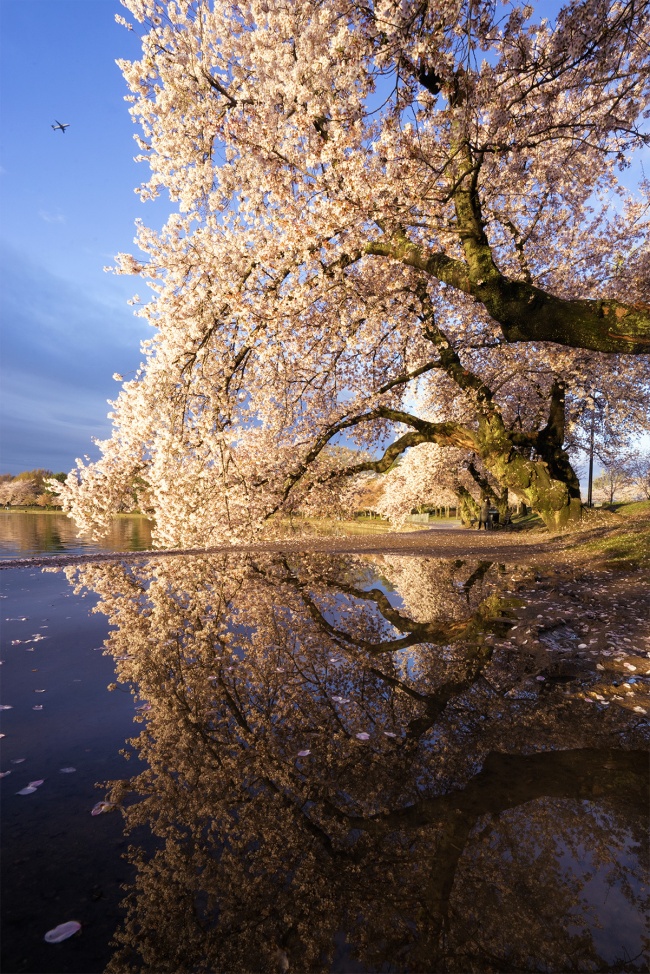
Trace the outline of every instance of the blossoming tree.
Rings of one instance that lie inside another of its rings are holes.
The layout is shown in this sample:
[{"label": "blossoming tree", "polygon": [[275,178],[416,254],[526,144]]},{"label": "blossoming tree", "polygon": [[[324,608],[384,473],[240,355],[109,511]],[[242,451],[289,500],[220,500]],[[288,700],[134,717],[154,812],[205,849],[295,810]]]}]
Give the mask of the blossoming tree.
[{"label": "blossoming tree", "polygon": [[[142,59],[122,63],[142,155],[152,174],[140,190],[143,200],[166,192],[174,211],[161,231],[138,227],[139,256],[119,255],[119,270],[143,276],[154,295],[138,312],[155,327],[140,374],[124,384],[113,412],[114,432],[97,463],[80,465],[68,480],[65,503],[80,523],[99,529],[137,480],[145,485],[161,544],[205,543],[249,533],[293,499],[364,470],[385,470],[406,450],[425,443],[465,450],[503,487],[512,487],[556,529],[580,514],[580,489],[565,448],[569,410],[597,395],[613,403],[620,423],[647,423],[650,280],[647,198],[624,189],[617,175],[649,137],[642,131],[648,91],[647,2],[616,0],[569,1],[552,24],[529,7],[497,6],[490,0],[328,0],[242,0],[123,0],[142,31]],[[371,451],[371,457],[340,466],[330,445],[342,440]]]}]

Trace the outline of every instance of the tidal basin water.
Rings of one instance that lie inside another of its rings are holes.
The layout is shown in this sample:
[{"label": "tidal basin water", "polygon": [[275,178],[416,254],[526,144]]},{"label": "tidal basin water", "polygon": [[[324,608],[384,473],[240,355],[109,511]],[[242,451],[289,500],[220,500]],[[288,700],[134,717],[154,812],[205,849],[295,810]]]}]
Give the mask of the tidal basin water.
[{"label": "tidal basin water", "polygon": [[84,554],[106,551],[137,551],[151,548],[151,527],[146,518],[136,515],[123,515],[115,518],[109,536],[99,544],[87,535],[78,536],[78,531],[73,521],[63,514],[53,511],[23,512],[0,510],[0,561],[42,554]]},{"label": "tidal basin water", "polygon": [[[459,559],[263,552],[99,563],[46,571],[30,566],[2,569],[3,972],[17,972],[237,972],[647,971],[648,786],[647,595],[633,580],[612,595],[610,578],[598,572],[579,584],[545,582],[532,568]],[[75,935],[57,944],[44,942],[44,933],[69,920],[82,925]]]}]

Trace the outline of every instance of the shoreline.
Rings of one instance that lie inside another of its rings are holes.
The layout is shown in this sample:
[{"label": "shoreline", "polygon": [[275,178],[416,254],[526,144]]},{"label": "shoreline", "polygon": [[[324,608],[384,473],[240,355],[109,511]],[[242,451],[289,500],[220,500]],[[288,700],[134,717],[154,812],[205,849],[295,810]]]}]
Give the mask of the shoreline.
[{"label": "shoreline", "polygon": [[528,560],[534,557],[547,556],[563,551],[571,542],[568,536],[545,536],[531,543],[530,536],[507,532],[480,532],[467,529],[447,528],[443,530],[429,529],[401,532],[386,532],[364,535],[306,535],[293,538],[272,539],[240,544],[226,544],[205,548],[169,549],[150,549],[143,551],[104,552],[5,559],[0,561],[0,569],[27,567],[64,567],[75,564],[81,564],[176,557],[207,557],[224,554],[238,555],[289,552],[293,553],[358,554],[392,554],[416,557],[436,557],[443,558],[462,557],[499,560]]}]

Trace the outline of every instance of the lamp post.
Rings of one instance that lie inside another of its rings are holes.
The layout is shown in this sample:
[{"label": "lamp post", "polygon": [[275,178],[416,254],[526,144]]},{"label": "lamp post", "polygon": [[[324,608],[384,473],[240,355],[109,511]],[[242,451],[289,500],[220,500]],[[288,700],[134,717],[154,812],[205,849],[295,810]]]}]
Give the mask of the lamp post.
[{"label": "lamp post", "polygon": [[587,501],[587,505],[589,508],[593,507],[593,475],[594,457],[596,416],[597,409],[603,408],[604,400],[598,399],[596,393],[592,400],[592,405],[590,427],[589,450],[588,482]]},{"label": "lamp post", "polygon": [[593,463],[594,449],[595,427],[595,414],[596,410],[595,401],[592,407],[590,433],[589,467],[588,470],[588,482],[587,505],[590,509],[593,505]]}]

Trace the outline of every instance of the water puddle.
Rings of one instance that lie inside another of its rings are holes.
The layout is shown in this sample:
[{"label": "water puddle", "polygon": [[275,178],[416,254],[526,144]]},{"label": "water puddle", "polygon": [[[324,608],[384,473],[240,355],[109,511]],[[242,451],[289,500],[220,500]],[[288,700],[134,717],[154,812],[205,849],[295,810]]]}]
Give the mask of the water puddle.
[{"label": "water puddle", "polygon": [[[30,972],[397,971],[639,971],[647,969],[643,918],[647,906],[648,708],[647,601],[628,584],[624,592],[604,573],[583,583],[547,582],[530,569],[491,562],[400,556],[257,553],[98,564],[38,574],[12,568],[5,574],[5,733],[5,876],[13,891],[6,903],[5,970]],[[60,944],[44,943],[44,933],[71,920],[82,928]]]}]

